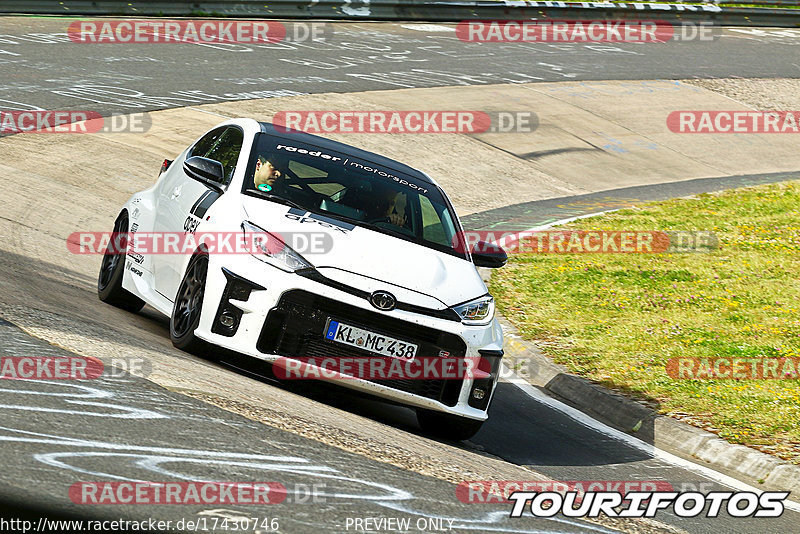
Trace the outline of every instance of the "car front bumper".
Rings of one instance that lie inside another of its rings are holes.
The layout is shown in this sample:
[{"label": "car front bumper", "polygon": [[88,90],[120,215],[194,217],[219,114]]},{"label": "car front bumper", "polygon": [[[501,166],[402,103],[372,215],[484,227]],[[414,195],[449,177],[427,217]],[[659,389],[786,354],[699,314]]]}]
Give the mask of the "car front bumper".
[{"label": "car front bumper", "polygon": [[[493,362],[491,376],[483,379],[470,377],[454,380],[370,380],[359,378],[326,378],[326,373],[320,372],[320,378],[348,388],[412,407],[428,409],[484,421],[496,387],[502,344],[502,331],[497,319],[484,326],[473,326],[439,316],[396,309],[386,312],[378,311],[364,298],[345,288],[334,287],[294,273],[287,273],[248,255],[210,258],[201,320],[195,334],[209,343],[269,362],[294,357],[310,357],[315,358],[356,356],[353,349],[324,339],[325,322],[330,318],[419,344],[418,356],[437,356],[447,351],[452,357],[482,357]],[[219,317],[223,309],[231,310],[236,322],[235,334],[220,327]],[[244,301],[242,291],[230,293],[246,283],[252,286]],[[489,390],[482,400],[474,399],[473,389]]]}]

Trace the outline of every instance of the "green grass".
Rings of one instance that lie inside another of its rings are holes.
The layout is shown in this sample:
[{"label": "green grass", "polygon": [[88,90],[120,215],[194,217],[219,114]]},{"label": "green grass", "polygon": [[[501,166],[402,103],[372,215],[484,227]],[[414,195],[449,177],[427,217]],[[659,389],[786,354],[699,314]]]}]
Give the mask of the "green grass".
[{"label": "green grass", "polygon": [[597,230],[713,230],[718,236],[720,248],[709,253],[679,254],[529,254],[513,256],[506,267],[495,273],[490,284],[500,312],[518,327],[524,337],[537,341],[543,351],[572,372],[654,403],[658,410],[715,432],[731,442],[747,444],[800,464],[800,380],[677,380],[666,375],[665,364],[670,358],[730,356],[759,357],[800,356],[800,182],[790,182],[656,203],[575,222],[562,228]]}]

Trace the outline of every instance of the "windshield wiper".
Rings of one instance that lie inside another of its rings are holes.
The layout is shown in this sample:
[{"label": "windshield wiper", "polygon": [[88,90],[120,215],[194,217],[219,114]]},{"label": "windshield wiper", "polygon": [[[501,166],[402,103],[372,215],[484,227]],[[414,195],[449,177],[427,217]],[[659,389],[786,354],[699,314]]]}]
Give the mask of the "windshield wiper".
[{"label": "windshield wiper", "polygon": [[[425,245],[417,236],[412,236],[404,232],[381,226],[377,226],[373,223],[352,218],[343,215],[331,214],[332,217],[341,219],[352,224],[366,228],[388,235],[400,238],[407,241]],[[325,212],[325,216],[329,214],[329,212]]]},{"label": "windshield wiper", "polygon": [[280,203],[299,209],[306,211],[313,211],[306,207],[299,204],[298,203],[284,197],[280,196],[270,193],[257,190],[248,190],[268,200],[273,200]]},{"label": "windshield wiper", "polygon": [[301,205],[294,201],[287,198],[270,193],[257,190],[249,190],[268,200],[272,200],[289,206],[316,214],[325,216],[351,223],[352,224],[364,226],[370,226],[363,221],[324,210],[309,207]]}]

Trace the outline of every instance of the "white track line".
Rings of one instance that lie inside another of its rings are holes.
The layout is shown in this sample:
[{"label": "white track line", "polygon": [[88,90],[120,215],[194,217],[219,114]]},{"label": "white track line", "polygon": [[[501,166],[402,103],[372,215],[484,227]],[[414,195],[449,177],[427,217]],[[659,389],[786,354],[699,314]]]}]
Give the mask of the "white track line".
[{"label": "white track line", "polygon": [[[536,401],[562,413],[584,426],[653,456],[655,458],[678,467],[695,472],[711,480],[726,486],[742,491],[750,491],[760,494],[763,490],[756,488],[734,478],[704,466],[676,456],[594,419],[588,415],[545,394],[531,385],[525,380],[517,376],[506,367],[506,371],[514,378],[507,381],[514,384]],[[800,503],[787,500],[784,503],[786,508],[800,513]]]},{"label": "white track line", "polygon": [[[183,109],[187,109],[203,113],[221,117],[221,118],[230,119],[233,117],[226,115],[196,107],[197,106],[187,106]],[[223,101],[218,103],[224,103]]]}]

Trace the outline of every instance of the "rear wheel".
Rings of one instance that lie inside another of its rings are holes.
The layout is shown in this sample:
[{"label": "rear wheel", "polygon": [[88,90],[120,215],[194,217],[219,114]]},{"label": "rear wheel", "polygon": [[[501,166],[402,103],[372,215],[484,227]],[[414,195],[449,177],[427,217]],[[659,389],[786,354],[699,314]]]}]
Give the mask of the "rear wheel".
[{"label": "rear wheel", "polygon": [[144,306],[145,302],[122,287],[122,282],[126,256],[125,251],[127,247],[128,217],[124,212],[115,222],[112,239],[109,243],[103,257],[98,278],[98,295],[101,301],[131,312],[138,312]]},{"label": "rear wheel", "polygon": [[423,409],[417,409],[417,420],[423,431],[436,437],[448,440],[459,441],[468,439],[472,437],[479,431],[484,422],[434,411]]},{"label": "rear wheel", "polygon": [[208,347],[207,343],[196,337],[194,333],[200,321],[204,292],[209,260],[206,254],[196,254],[191,259],[177,293],[170,321],[170,337],[174,346],[182,350],[195,353],[204,353]]}]

